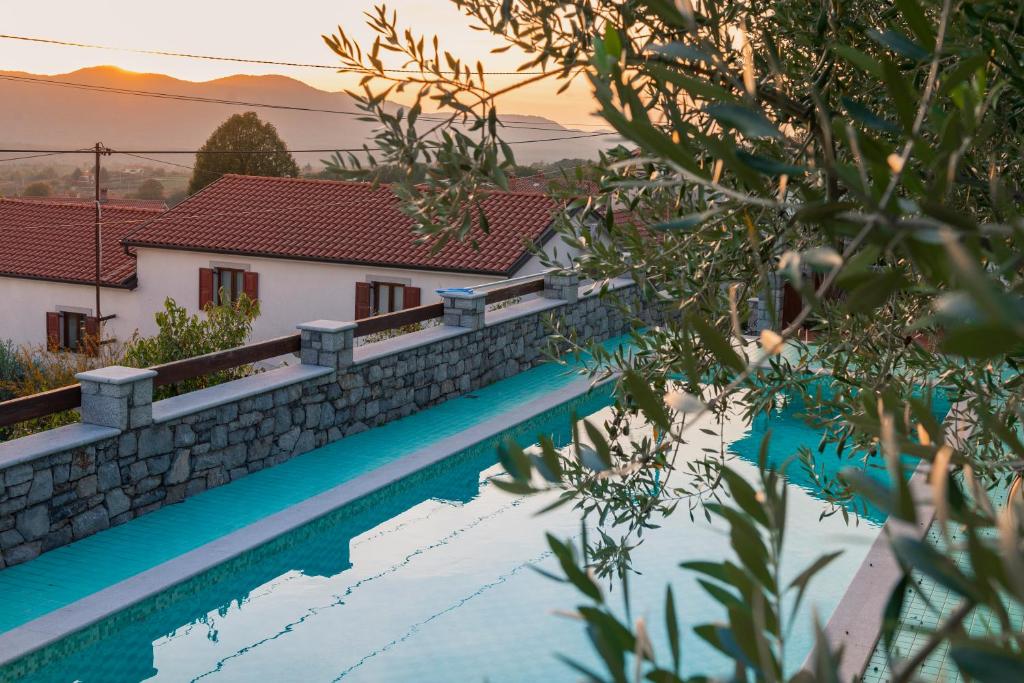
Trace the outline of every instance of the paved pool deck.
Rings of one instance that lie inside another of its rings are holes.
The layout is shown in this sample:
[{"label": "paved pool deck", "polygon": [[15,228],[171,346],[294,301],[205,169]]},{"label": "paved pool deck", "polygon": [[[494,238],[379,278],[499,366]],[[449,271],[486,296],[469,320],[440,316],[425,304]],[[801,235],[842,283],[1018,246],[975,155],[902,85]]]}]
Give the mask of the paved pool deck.
[{"label": "paved pool deck", "polygon": [[[32,561],[0,571],[0,665],[8,663],[314,519],[327,512],[588,392],[592,383],[575,372],[580,364],[570,360],[567,366],[550,362],[409,416],[338,441],[269,468],[42,555]],[[606,341],[608,348],[622,345],[628,336]]]}]

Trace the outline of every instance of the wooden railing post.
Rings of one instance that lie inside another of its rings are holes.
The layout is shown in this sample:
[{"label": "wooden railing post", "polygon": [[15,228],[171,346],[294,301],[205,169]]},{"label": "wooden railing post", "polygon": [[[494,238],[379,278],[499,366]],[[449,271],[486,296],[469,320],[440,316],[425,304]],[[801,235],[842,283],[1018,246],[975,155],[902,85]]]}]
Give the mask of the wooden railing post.
[{"label": "wooden railing post", "polygon": [[345,322],[329,320],[318,320],[298,325],[301,334],[300,351],[301,364],[326,366],[338,369],[350,366],[353,361],[353,337],[356,326],[356,322]]},{"label": "wooden railing post", "polygon": [[153,378],[158,374],[153,370],[114,366],[110,366],[76,374],[81,386],[81,418],[84,423],[116,428],[121,430],[145,426],[152,423]]},{"label": "wooden railing post", "polygon": [[562,300],[572,303],[576,303],[578,299],[579,277],[578,273],[571,271],[560,272],[552,271],[544,274],[544,286],[543,295],[545,298]]},{"label": "wooden railing post", "polygon": [[486,292],[475,292],[441,291],[444,307],[443,324],[448,325],[462,327],[474,330],[482,329],[485,325]]}]

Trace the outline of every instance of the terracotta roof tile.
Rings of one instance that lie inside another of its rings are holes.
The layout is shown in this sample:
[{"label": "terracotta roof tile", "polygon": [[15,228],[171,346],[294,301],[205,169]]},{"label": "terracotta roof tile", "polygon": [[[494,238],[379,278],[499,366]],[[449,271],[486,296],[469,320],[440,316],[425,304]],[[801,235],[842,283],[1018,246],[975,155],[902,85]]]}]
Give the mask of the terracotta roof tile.
[{"label": "terracotta roof tile", "polygon": [[529,176],[515,176],[508,178],[508,184],[510,191],[516,192],[545,194],[559,192],[569,194],[576,193],[580,195],[596,195],[600,189],[599,185],[592,180],[561,176],[546,176],[542,174]]},{"label": "terracotta roof tile", "polygon": [[[164,211],[168,208],[164,200],[125,198],[109,197],[102,202],[105,207],[140,208]],[[54,196],[47,197],[16,197],[20,201],[25,201],[49,203],[59,203],[82,204],[92,207],[95,199],[88,197]]]},{"label": "terracotta roof tile", "polygon": [[137,229],[124,243],[132,245],[400,267],[502,274],[512,271],[527,254],[525,240],[539,240],[549,229],[557,203],[544,195],[494,192],[481,201],[490,226],[490,235],[475,227],[472,234],[480,248],[475,250],[469,243],[448,243],[439,253],[431,255],[429,245],[416,243],[412,221],[401,212],[398,199],[388,187],[356,182],[226,175],[164,214]]},{"label": "terracotta roof tile", "polygon": [[[92,205],[15,199],[0,199],[0,275],[88,283],[94,282],[94,210]],[[125,254],[120,242],[125,235],[161,212],[154,210],[106,206],[103,211],[101,282],[108,285],[123,286],[135,275],[135,260]]]}]

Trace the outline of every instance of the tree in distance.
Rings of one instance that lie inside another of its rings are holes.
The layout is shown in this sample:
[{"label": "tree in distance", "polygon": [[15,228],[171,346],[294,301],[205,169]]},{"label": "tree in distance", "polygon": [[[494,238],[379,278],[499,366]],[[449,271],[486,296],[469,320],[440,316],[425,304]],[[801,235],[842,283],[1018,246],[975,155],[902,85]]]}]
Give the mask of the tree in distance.
[{"label": "tree in distance", "polygon": [[[272,124],[261,121],[255,112],[233,115],[218,127],[199,151],[187,194],[193,194],[226,173],[275,177],[296,177],[299,173],[299,168]],[[258,154],[248,153],[254,151],[267,152]]]},{"label": "tree in distance", "polygon": [[134,194],[134,198],[148,200],[160,200],[164,199],[164,186],[157,180],[151,178],[143,181]]},{"label": "tree in distance", "polygon": [[22,194],[24,197],[48,197],[52,195],[52,191],[49,184],[41,181],[33,182],[26,186]]}]

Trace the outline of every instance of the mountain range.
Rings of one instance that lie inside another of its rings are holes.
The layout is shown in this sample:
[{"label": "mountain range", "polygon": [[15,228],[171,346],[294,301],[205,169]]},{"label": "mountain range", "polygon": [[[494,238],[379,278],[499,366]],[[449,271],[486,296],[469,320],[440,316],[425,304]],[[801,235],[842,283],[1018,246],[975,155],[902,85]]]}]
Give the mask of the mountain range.
[{"label": "mountain range", "polygon": [[[252,110],[274,125],[289,148],[357,148],[371,141],[374,124],[351,115],[179,100],[174,97],[193,97],[359,113],[353,98],[345,93],[324,91],[283,75],[236,75],[203,82],[187,81],[160,74],[128,72],[112,66],[96,66],[54,76],[0,70],[0,100],[9,104],[0,109],[0,147],[31,149],[92,147],[97,140],[114,149],[195,149],[202,144],[218,124],[234,113]],[[582,137],[513,146],[518,163],[546,162],[564,158],[594,158],[614,137]],[[503,115],[503,122],[521,127],[505,129],[503,135],[508,142],[579,135],[593,132],[569,129],[551,120],[535,116]],[[75,88],[68,84],[160,93],[170,97],[157,97]],[[316,163],[329,154],[295,154],[300,164]],[[192,157],[151,155],[166,160],[192,164]]]}]

